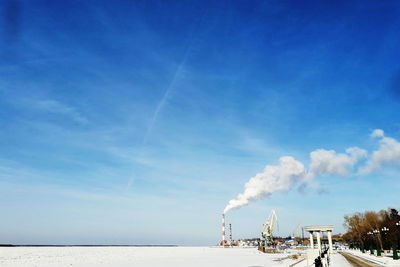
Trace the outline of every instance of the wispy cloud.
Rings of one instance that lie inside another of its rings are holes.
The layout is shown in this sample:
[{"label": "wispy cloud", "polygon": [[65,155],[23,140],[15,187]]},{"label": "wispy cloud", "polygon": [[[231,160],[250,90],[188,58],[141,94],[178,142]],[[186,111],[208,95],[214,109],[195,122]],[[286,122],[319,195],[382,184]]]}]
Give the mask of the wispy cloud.
[{"label": "wispy cloud", "polygon": [[73,121],[80,124],[86,124],[90,122],[76,107],[66,104],[54,99],[45,98],[41,99],[29,98],[18,98],[20,99],[13,100],[12,103],[15,106],[20,109],[28,110],[32,110],[36,112],[39,112],[64,116],[64,117],[68,118]]},{"label": "wispy cloud", "polygon": [[33,100],[29,101],[31,108],[34,108],[44,112],[48,112],[51,113],[64,115],[69,117],[77,123],[86,124],[88,123],[88,119],[80,113],[77,109],[73,107],[52,99],[46,99],[42,100]]}]

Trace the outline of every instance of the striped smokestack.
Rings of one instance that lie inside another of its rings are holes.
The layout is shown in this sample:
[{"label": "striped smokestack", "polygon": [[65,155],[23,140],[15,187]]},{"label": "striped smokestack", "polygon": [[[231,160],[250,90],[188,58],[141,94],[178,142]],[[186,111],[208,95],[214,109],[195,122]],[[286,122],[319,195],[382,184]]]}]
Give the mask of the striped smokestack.
[{"label": "striped smokestack", "polygon": [[222,217],[222,246],[225,246],[225,215],[223,212]]}]

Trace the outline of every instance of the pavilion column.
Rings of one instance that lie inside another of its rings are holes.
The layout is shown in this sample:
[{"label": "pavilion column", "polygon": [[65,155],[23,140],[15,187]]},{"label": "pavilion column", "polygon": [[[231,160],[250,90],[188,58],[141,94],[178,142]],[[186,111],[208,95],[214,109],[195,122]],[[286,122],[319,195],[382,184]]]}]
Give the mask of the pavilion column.
[{"label": "pavilion column", "polygon": [[310,231],[309,233],[310,239],[310,248],[313,249],[314,247],[313,232]]},{"label": "pavilion column", "polygon": [[333,247],[332,244],[332,231],[328,231],[328,237],[329,249],[329,253],[332,254]]},{"label": "pavilion column", "polygon": [[317,233],[317,245],[320,252],[321,252],[321,247],[320,232],[319,231],[315,232]]}]

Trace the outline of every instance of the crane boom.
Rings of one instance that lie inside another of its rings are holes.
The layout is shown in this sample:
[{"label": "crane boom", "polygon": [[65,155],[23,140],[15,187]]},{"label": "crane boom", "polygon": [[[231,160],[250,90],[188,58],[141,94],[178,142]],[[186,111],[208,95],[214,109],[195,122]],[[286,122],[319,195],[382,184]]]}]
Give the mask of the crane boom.
[{"label": "crane boom", "polygon": [[273,242],[273,232],[275,229],[277,225],[277,220],[278,222],[277,216],[275,210],[272,210],[269,216],[269,217],[263,225],[261,231],[261,242],[263,246],[272,244]]},{"label": "crane boom", "polygon": [[301,226],[300,228],[301,224],[299,222],[298,224],[294,230],[293,231],[292,235],[292,239],[295,239],[297,237],[301,237]]}]

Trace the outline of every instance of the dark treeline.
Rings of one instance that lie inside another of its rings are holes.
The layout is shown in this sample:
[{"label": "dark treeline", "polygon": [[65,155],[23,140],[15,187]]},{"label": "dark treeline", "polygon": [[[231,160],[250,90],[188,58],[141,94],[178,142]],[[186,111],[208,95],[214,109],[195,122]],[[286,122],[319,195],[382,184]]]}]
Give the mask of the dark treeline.
[{"label": "dark treeline", "polygon": [[354,214],[343,217],[345,221],[344,225],[347,230],[347,233],[343,235],[343,239],[349,243],[351,247],[355,247],[363,249],[386,249],[386,250],[399,248],[400,237],[399,239],[400,231],[400,219],[399,210],[392,208],[377,212],[371,211],[367,211],[363,213],[358,212]]}]

